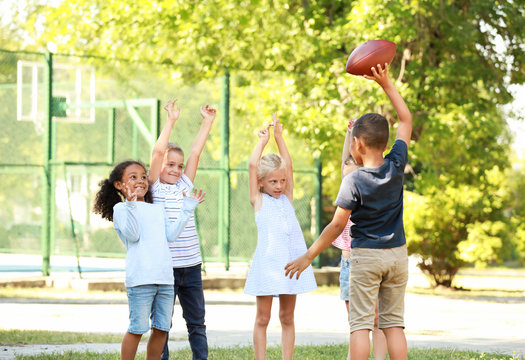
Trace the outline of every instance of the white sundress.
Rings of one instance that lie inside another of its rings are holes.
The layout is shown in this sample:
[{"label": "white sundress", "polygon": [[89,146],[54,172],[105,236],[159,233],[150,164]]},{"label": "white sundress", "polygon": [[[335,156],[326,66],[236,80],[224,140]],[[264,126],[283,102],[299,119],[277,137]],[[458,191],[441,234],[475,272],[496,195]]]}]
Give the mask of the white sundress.
[{"label": "white sundress", "polygon": [[255,219],[258,231],[258,238],[257,245],[245,285],[244,293],[257,296],[285,294],[298,294],[315,290],[317,286],[311,265],[305,269],[297,280],[295,276],[291,279],[285,276],[285,264],[304,254],[307,250],[302,231],[296,217],[294,208],[285,195],[282,195],[277,199],[262,192],[262,206],[255,214]]}]

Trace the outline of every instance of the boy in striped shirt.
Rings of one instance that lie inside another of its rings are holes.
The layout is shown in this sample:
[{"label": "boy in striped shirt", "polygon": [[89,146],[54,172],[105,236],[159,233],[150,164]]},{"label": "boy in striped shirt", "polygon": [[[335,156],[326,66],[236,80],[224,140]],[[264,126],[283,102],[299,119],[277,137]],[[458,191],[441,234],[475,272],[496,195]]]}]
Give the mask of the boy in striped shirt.
[{"label": "boy in striped shirt", "polygon": [[[179,146],[169,142],[169,137],[172,129],[180,114],[180,107],[175,108],[176,99],[168,102],[164,108],[168,113],[168,119],[154,147],[148,178],[152,191],[154,203],[163,204],[170,219],[177,219],[181,211],[184,194],[188,194],[192,191],[199,160],[217,111],[207,105],[199,110],[203,118],[201,127],[191,146],[189,157],[184,168],[184,152]],[[199,241],[196,229],[194,215],[192,215],[182,233],[176,241],[169,244],[173,266],[175,299],[178,295],[188,330],[188,336],[194,359],[208,359],[208,349],[205,323],[205,306],[202,283],[201,270],[202,261],[200,251]],[[168,340],[168,334],[162,355],[161,360],[169,359]]]}]

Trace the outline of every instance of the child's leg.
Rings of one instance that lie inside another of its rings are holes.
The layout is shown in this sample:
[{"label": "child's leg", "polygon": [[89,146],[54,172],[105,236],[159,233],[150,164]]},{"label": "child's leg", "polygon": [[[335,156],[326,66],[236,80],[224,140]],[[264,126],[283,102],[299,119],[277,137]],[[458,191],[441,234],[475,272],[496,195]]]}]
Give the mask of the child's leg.
[{"label": "child's leg", "polygon": [[387,340],[388,352],[391,360],[403,359],[407,359],[407,345],[404,333],[404,304],[405,290],[408,279],[408,259],[406,246],[402,246],[397,248],[387,249],[384,252],[385,256],[381,260],[387,270],[384,273],[379,292],[379,327],[382,328]]},{"label": "child's leg", "polygon": [[141,286],[129,287],[126,288],[128,299],[130,324],[121,344],[121,360],[133,360],[135,357],[138,345],[142,335],[148,331],[150,327],[149,321],[155,296],[157,289],[156,285],[139,285]]},{"label": "child's leg", "polygon": [[121,346],[121,360],[134,360],[139,343],[142,335],[140,334],[134,334],[127,332],[125,333]]},{"label": "child's leg", "polygon": [[183,274],[181,278],[181,283],[178,289],[178,296],[182,309],[188,332],[188,338],[193,355],[193,358],[199,360],[208,358],[208,346],[205,322],[205,302],[202,283],[202,274],[201,264],[193,267],[183,268]]},{"label": "child's leg", "polygon": [[167,336],[167,332],[153,328],[147,345],[147,351],[146,360],[156,360],[160,359]]},{"label": "child's leg", "polygon": [[[349,343],[348,347],[347,360],[350,360],[351,358],[351,333],[349,336]],[[349,312],[349,301],[345,301],[345,303],[347,311],[348,320],[350,321]]]},{"label": "child's leg", "polygon": [[279,313],[280,321],[282,329],[282,356],[283,360],[291,360],[293,356],[295,339],[294,313],[297,295],[280,294],[279,297],[280,309]]},{"label": "child's leg", "polygon": [[387,350],[387,345],[386,338],[382,330],[378,328],[378,302],[376,302],[375,316],[374,323],[374,329],[372,333],[373,350],[374,354],[375,360],[383,360],[386,358]]},{"label": "child's leg", "polygon": [[389,355],[391,360],[407,360],[407,344],[403,328],[401,327],[392,327],[383,329],[386,337],[388,348]]},{"label": "child's leg", "polygon": [[[345,304],[347,312],[348,320],[350,320],[349,315],[349,286],[350,264],[350,251],[342,250],[341,259],[340,275],[339,279],[340,283],[340,298],[345,301]],[[351,357],[350,352],[350,337],[349,339],[349,343],[347,359],[350,360]]]},{"label": "child's leg", "polygon": [[370,330],[366,329],[360,329],[362,330],[357,330],[351,333],[350,339],[351,359],[354,360],[368,360],[370,352],[370,341],[369,336]]},{"label": "child's leg", "polygon": [[253,337],[254,347],[255,356],[256,360],[260,360],[265,359],[266,347],[266,332],[267,328],[271,315],[271,309],[273,298],[273,296],[256,296],[257,312],[254,327]]},{"label": "child's leg", "polygon": [[171,285],[156,285],[157,291],[152,306],[150,318],[152,331],[148,342],[146,360],[160,360],[163,352],[163,348],[167,340],[173,314],[174,296],[174,287]]},{"label": "child's leg", "polygon": [[368,360],[370,352],[370,333],[373,329],[374,325],[375,306],[381,281],[381,269],[382,263],[378,261],[380,250],[364,248],[353,248],[351,256],[350,279],[350,325],[351,329],[350,346],[352,360]]}]

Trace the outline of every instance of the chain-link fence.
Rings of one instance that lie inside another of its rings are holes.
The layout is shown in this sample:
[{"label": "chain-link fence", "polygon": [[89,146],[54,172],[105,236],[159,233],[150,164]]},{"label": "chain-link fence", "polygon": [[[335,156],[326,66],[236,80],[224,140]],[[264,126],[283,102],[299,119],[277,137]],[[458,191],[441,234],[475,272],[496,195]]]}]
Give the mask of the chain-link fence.
[{"label": "chain-link fence", "polygon": [[[135,63],[96,58],[4,51],[0,51],[0,122],[3,131],[0,135],[0,172],[4,181],[0,191],[0,252],[42,254],[45,265],[51,255],[67,255],[109,257],[123,257],[126,251],[109,223],[91,212],[99,181],[107,176],[115,164],[126,159],[139,159],[148,165],[153,145],[164,123],[161,100],[177,97],[182,108],[181,116],[174,128],[171,138],[188,152],[201,124],[200,105],[209,104],[220,110],[200,159],[195,186],[207,190],[206,202],[197,208],[197,217],[204,261],[221,261],[227,265],[229,261],[249,261],[255,249],[257,238],[252,209],[248,200],[248,183],[247,162],[250,154],[236,145],[253,139],[228,140],[236,136],[234,123],[242,123],[243,114],[229,111],[229,104],[236,101],[235,91],[230,91],[230,80],[228,76],[192,83],[182,80],[183,74],[164,65]],[[307,169],[298,170],[295,176],[296,190],[294,205],[308,244],[318,232],[320,201],[319,173],[311,163]],[[233,155],[237,161],[229,161]]]}]

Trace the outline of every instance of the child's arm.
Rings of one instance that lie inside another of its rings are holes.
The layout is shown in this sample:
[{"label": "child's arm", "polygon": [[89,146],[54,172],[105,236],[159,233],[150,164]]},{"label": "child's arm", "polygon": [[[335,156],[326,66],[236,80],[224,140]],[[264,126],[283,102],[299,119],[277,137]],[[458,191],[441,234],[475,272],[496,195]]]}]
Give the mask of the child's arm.
[{"label": "child's arm", "polygon": [[180,235],[185,227],[189,219],[194,212],[197,205],[201,203],[205,200],[205,192],[202,191],[202,188],[197,194],[197,189],[194,189],[194,193],[189,196],[184,196],[183,203],[179,217],[175,221],[171,220],[165,215],[165,226],[168,242],[172,242],[176,240]]},{"label": "child's arm", "polygon": [[289,275],[290,280],[296,272],[297,274],[296,278],[298,279],[300,275],[312,262],[320,253],[332,244],[332,243],[341,233],[344,229],[350,216],[352,211],[342,208],[338,206],[335,212],[332,220],[324,229],[319,237],[303,255],[288,263],[285,267],[285,276]]},{"label": "child's arm", "polygon": [[216,110],[206,105],[203,109],[203,107],[200,108],[200,112],[203,118],[203,121],[200,129],[192,144],[185,168],[184,173],[193,183],[195,177],[198,165],[199,159],[203,149],[212,126],[214,120],[216,115]]},{"label": "child's arm", "polygon": [[293,187],[294,183],[293,176],[293,169],[292,160],[283,137],[283,127],[281,123],[279,118],[277,118],[276,113],[273,113],[272,118],[273,118],[274,136],[280,155],[283,159],[285,161],[287,178],[286,187],[284,193],[291,203],[293,199]]},{"label": "child's arm", "polygon": [[[349,121],[346,133],[342,152],[341,173],[341,177],[344,178],[348,174],[353,171],[359,168],[355,163],[351,157],[350,149],[352,138],[352,128],[355,122],[355,118]],[[350,161],[350,163],[347,162]]]},{"label": "child's arm", "polygon": [[412,129],[412,116],[406,104],[387,74],[388,68],[388,64],[384,63],[384,70],[379,63],[377,66],[378,70],[374,67],[370,68],[372,69],[373,76],[363,76],[367,79],[376,81],[383,89],[389,98],[399,118],[399,124],[396,139],[400,139],[404,141],[408,147],[410,142]]},{"label": "child's arm", "polygon": [[258,134],[259,138],[259,141],[254,149],[250,158],[249,165],[249,178],[250,198],[250,202],[254,208],[255,211],[258,211],[261,205],[261,196],[257,176],[257,168],[258,162],[262,154],[263,150],[267,144],[269,140],[269,130],[270,124],[263,129],[259,130]]},{"label": "child's arm", "polygon": [[127,241],[131,242],[135,242],[139,240],[140,234],[140,228],[137,221],[135,211],[136,213],[136,201],[127,201],[124,203],[119,203],[114,207],[113,220],[114,227],[120,239],[125,243]]},{"label": "child's arm", "polygon": [[180,114],[180,107],[175,108],[174,104],[178,100],[176,99],[167,102],[163,109],[168,110],[168,119],[158,138],[153,150],[151,163],[150,166],[148,178],[148,182],[152,184],[156,182],[160,175],[165,154],[169,141],[170,134],[175,123],[177,121]]}]

